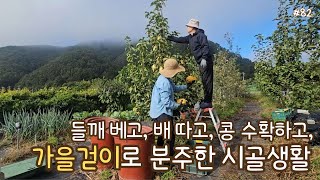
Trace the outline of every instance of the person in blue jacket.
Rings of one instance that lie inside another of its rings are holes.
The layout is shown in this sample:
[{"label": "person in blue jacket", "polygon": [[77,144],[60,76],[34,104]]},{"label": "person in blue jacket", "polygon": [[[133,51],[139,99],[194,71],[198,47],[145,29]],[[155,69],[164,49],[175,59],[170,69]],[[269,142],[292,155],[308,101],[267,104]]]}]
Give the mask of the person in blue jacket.
[{"label": "person in blue jacket", "polygon": [[[150,110],[149,114],[154,122],[158,122],[171,121],[171,137],[169,145],[170,147],[170,156],[174,156],[174,148],[175,138],[173,122],[173,111],[177,109],[181,105],[174,100],[174,92],[178,92],[180,91],[187,90],[192,83],[188,83],[187,85],[175,85],[172,80],[175,75],[180,72],[185,71],[184,67],[178,64],[178,62],[174,59],[167,59],[164,64],[164,68],[160,70],[160,74],[153,88],[152,92]],[[164,141],[163,136],[159,136],[157,142],[157,146],[164,146]]]},{"label": "person in blue jacket", "polygon": [[207,37],[202,29],[199,29],[199,21],[195,19],[191,19],[187,25],[187,31],[189,35],[184,37],[177,37],[169,36],[167,39],[174,42],[181,43],[189,44],[189,46],[194,57],[196,61],[196,62],[199,66],[202,82],[204,90],[204,99],[202,103],[201,101],[200,107],[204,109],[205,108],[210,108],[212,107],[213,85],[213,65],[212,54],[210,51],[209,43],[208,42]]}]

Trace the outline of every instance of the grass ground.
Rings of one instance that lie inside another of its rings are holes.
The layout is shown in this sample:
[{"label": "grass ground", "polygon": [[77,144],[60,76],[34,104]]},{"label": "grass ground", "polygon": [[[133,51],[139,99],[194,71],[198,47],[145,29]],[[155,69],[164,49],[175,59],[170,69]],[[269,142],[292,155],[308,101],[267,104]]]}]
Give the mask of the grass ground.
[{"label": "grass ground", "polygon": [[[1,148],[2,152],[1,151],[0,166],[1,166],[5,165],[22,160],[35,156],[32,152],[31,149],[31,148],[35,146],[35,144],[30,142],[22,143],[19,145],[19,149],[16,145],[10,143],[6,140],[2,140],[0,148]],[[39,143],[36,144],[38,145],[43,145],[46,143],[41,142]]]},{"label": "grass ground", "polygon": [[229,103],[225,106],[221,106],[220,104],[216,104],[213,106],[217,109],[217,113],[218,113],[220,118],[223,119],[225,119],[231,117],[237,113],[243,107],[245,100],[244,98],[238,98]]},{"label": "grass ground", "polygon": [[37,156],[30,150],[35,146],[45,146],[46,143],[49,143],[53,145],[53,147],[58,147],[56,146],[64,144],[63,145],[72,143],[70,135],[69,134],[62,138],[53,137],[49,137],[47,141],[40,141],[36,142],[36,143],[29,140],[23,140],[23,141],[19,143],[19,149],[18,147],[15,140],[6,138],[7,137],[0,138],[0,166],[23,160],[27,158]]},{"label": "grass ground", "polygon": [[279,104],[278,104],[273,100],[269,98],[264,96],[260,93],[258,93],[252,96],[254,97],[252,98],[256,99],[262,109],[261,114],[260,114],[262,118],[267,119],[271,119],[271,115],[272,111],[273,111],[279,107]]},{"label": "grass ground", "polygon": [[[256,179],[259,177],[258,179],[320,179],[320,147],[316,147],[311,147],[311,152],[312,152],[310,160],[310,167],[308,172],[302,173],[296,173],[289,170],[284,172],[275,172],[269,163],[266,164],[266,170],[263,174],[253,173],[239,173],[239,171],[230,169],[230,170],[226,175],[225,173],[225,178],[230,179]],[[260,117],[263,119],[271,119],[271,112],[280,107],[278,103],[271,99],[265,96],[261,93],[253,86],[249,87],[250,97],[260,105]],[[282,138],[276,138],[273,142],[269,143],[269,142],[261,144],[264,148],[266,150],[270,149],[270,145],[278,146],[282,144],[306,144],[306,141],[302,140],[285,140]]]},{"label": "grass ground", "polygon": [[259,103],[260,107],[261,107],[260,116],[265,119],[271,119],[271,113],[280,106],[277,102],[263,95],[254,85],[249,85],[247,89],[249,94],[248,95],[249,98],[252,99],[253,99]]}]

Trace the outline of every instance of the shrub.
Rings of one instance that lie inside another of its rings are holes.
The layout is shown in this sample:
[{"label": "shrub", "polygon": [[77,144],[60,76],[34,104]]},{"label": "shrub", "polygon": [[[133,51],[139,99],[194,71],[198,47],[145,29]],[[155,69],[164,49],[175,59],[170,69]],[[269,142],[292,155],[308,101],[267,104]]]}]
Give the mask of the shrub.
[{"label": "shrub", "polygon": [[80,90],[79,88],[67,87],[61,87],[59,88],[44,88],[34,92],[26,88],[13,90],[1,91],[0,96],[0,113],[5,112],[18,111],[22,109],[32,110],[35,111],[39,109],[50,108],[57,108],[61,110],[67,110],[76,112],[85,111],[83,110],[92,111],[97,109],[102,111],[104,106],[99,100],[98,93],[98,88],[94,88],[84,89]]},{"label": "shrub", "polygon": [[[255,78],[258,88],[265,94],[281,103],[282,107],[300,108],[304,109],[315,110],[320,108],[320,59],[319,42],[320,38],[319,29],[319,18],[311,19],[298,16],[298,17],[290,15],[292,9],[298,9],[302,7],[306,9],[319,9],[319,1],[311,1],[307,3],[303,1],[280,1],[280,6],[278,9],[278,15],[276,19],[277,23],[277,28],[270,37],[263,37],[261,34],[257,35],[257,43],[253,46],[256,60],[255,67]],[[304,54],[308,54],[308,61],[302,58]]]},{"label": "shrub", "polygon": [[111,179],[111,178],[113,175],[111,171],[112,170],[106,169],[108,170],[103,170],[100,175],[100,180],[106,180]]},{"label": "shrub", "polygon": [[105,105],[104,109],[108,111],[108,112],[119,111],[127,110],[130,104],[130,96],[128,92],[127,88],[124,83],[120,83],[119,81],[115,80],[109,80],[105,81],[100,89],[99,98],[100,101],[105,104]]}]

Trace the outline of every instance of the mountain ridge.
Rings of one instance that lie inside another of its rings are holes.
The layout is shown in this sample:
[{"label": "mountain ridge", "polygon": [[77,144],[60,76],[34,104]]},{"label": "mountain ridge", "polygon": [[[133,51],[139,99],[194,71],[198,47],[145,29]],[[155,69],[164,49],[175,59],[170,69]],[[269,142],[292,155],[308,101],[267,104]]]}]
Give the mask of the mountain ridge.
[{"label": "mountain ridge", "polygon": [[[77,45],[64,47],[47,45],[13,46],[0,47],[0,86],[5,87],[18,87],[41,88],[45,86],[60,86],[65,83],[84,80],[90,80],[96,78],[103,78],[111,79],[115,77],[122,67],[126,65],[125,44],[120,43],[116,44],[105,42],[94,41],[96,42],[81,43]],[[237,57],[237,63],[241,72],[245,72],[249,78],[253,76],[253,63],[247,58]],[[221,50],[227,50],[218,44],[210,41],[210,45],[214,54]],[[183,53],[188,46],[184,45],[175,44],[178,53]]]}]

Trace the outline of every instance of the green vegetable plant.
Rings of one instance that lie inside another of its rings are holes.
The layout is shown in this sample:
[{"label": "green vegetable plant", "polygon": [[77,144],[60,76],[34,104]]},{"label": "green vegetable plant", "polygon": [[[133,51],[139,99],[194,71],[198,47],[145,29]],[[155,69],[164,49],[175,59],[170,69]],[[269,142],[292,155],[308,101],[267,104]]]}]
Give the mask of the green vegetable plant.
[{"label": "green vegetable plant", "polygon": [[61,111],[54,108],[40,110],[33,112],[35,111],[29,111],[23,110],[19,111],[7,112],[4,113],[4,122],[1,126],[1,130],[5,133],[5,137],[9,139],[17,138],[17,132],[16,123],[20,123],[19,136],[20,140],[28,140],[32,141],[37,140],[46,140],[50,137],[58,137],[67,133],[69,133],[70,127],[70,123],[71,113],[67,111]]}]

